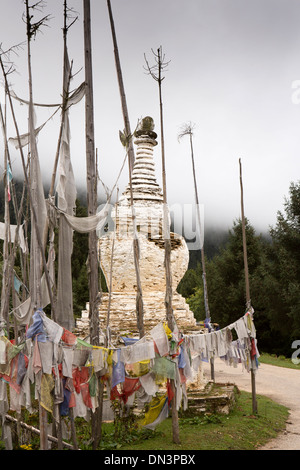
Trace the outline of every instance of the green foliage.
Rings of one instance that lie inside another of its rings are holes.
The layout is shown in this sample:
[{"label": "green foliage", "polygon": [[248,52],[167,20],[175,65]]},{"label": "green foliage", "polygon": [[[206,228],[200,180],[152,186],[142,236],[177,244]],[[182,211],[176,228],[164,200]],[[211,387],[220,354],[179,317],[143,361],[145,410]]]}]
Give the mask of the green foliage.
[{"label": "green foliage", "polygon": [[[85,309],[86,301],[87,303],[89,297],[88,292],[87,257],[88,259],[88,234],[82,234],[74,231],[73,236],[72,272],[73,294],[73,308],[75,316],[81,314],[81,310]],[[76,203],[76,217],[87,217],[87,208],[81,204],[77,198]]]},{"label": "green foliage", "polygon": [[[86,303],[89,299],[87,264],[88,256],[88,234],[82,234],[74,231],[73,236],[72,272],[73,292],[73,305],[74,315],[81,315],[81,311],[85,309]],[[87,209],[85,205],[84,206],[78,198],[76,201],[76,217],[87,217]],[[99,270],[99,277],[102,291],[107,291],[107,289],[104,276],[101,270]]]},{"label": "green foliage", "polygon": [[[289,197],[285,198],[284,212],[278,212],[276,225],[270,229],[269,240],[256,234],[254,229],[247,220],[246,227],[247,248],[251,301],[255,311],[255,321],[260,348],[269,353],[290,357],[292,353],[291,346],[293,339],[300,339],[300,182],[290,184]],[[240,317],[245,312],[245,280],[241,221],[237,219],[228,233],[221,230],[205,232],[205,241],[206,271],[209,305],[212,321],[223,327]],[[88,277],[87,268],[88,246],[88,234],[74,233],[72,263],[74,315],[80,315],[88,299]],[[176,290],[186,298],[197,320],[203,320],[205,316],[204,306],[202,272],[199,251],[191,251],[189,268]],[[76,204],[76,216],[83,217],[87,215],[86,202],[81,195]],[[4,218],[4,192],[3,183],[0,183],[0,219]],[[23,191],[23,182],[14,181],[18,202]],[[100,269],[99,276],[102,290],[107,291],[105,280]],[[2,279],[2,244],[0,240],[0,284]],[[10,204],[11,223],[16,223],[12,204]],[[15,265],[16,272],[21,275],[19,255]]]},{"label": "green foliage", "polygon": [[[208,262],[206,268],[207,274],[208,296],[211,315],[213,321],[218,323],[223,327],[239,318],[245,311],[246,302],[245,293],[245,276],[243,252],[242,227],[241,221],[235,221],[232,229],[229,233],[228,242],[218,255]],[[246,220],[246,230],[247,248],[248,266],[250,282],[250,289],[252,302],[255,306],[255,310],[259,307],[255,301],[258,293],[251,290],[252,285],[251,281],[257,277],[259,268],[264,258],[264,244],[261,237],[256,236],[253,227]]]},{"label": "green foliage", "polygon": [[[270,237],[266,238],[256,234],[254,228],[246,221],[247,254],[251,301],[255,311],[255,321],[260,348],[266,352],[291,356],[292,352],[291,347],[293,340],[300,338],[300,183],[291,183],[289,197],[285,199],[284,213],[278,212],[276,226],[270,229]],[[245,311],[246,302],[245,293],[245,277],[243,251],[242,228],[241,220],[236,220],[229,232],[225,243],[220,246],[206,262],[206,273],[208,292],[208,300],[212,321],[223,327],[239,318]],[[198,261],[197,267],[188,270],[178,287],[178,292],[185,297],[197,319],[202,319],[204,310],[203,289],[201,278],[201,267]]]},{"label": "green foliage", "polygon": [[196,286],[198,286],[199,282],[200,282],[197,270],[195,269],[189,269],[181,280],[178,285],[177,290],[182,296],[186,298],[192,296],[194,293]]},{"label": "green foliage", "polygon": [[111,403],[114,413],[114,419],[113,448],[117,443],[117,447],[122,445],[122,443],[130,443],[137,438],[138,432],[137,416],[133,413],[133,409],[130,407],[126,407],[121,401],[117,400],[113,400]]},{"label": "green foliage", "polygon": [[260,350],[260,354],[259,361],[261,363],[273,365],[279,367],[289,368],[292,369],[300,370],[300,364],[294,364],[291,357],[286,357],[282,355],[276,356],[278,355],[274,354],[262,353]]},{"label": "green foliage", "polygon": [[161,423],[153,433],[151,438],[142,440],[138,440],[131,443],[124,443],[121,448],[123,450],[178,450],[182,449],[189,450],[253,450],[264,444],[285,428],[286,420],[289,414],[287,408],[259,395],[257,396],[258,404],[258,415],[254,417],[252,414],[252,394],[242,391],[239,396],[237,406],[231,411],[229,415],[219,414],[202,415],[196,416],[180,417],[179,421],[181,445],[175,444],[172,440],[172,419],[168,418]]},{"label": "green foliage", "polygon": [[194,293],[186,299],[188,304],[194,315],[197,321],[203,321],[205,318],[205,314],[203,286],[199,286],[194,289]]},{"label": "green foliage", "polygon": [[290,184],[290,195],[285,201],[285,215],[278,211],[276,227],[271,228],[270,232],[272,237],[272,260],[271,269],[276,305],[272,305],[270,313],[274,322],[274,328],[283,330],[284,334],[290,336],[291,341],[300,337],[300,182]]}]

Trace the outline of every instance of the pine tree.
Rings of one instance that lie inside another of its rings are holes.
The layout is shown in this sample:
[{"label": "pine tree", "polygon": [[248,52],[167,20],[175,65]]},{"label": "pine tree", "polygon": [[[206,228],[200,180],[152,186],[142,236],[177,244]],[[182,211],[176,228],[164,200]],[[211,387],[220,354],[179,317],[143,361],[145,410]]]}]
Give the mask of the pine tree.
[{"label": "pine tree", "polygon": [[295,183],[291,183],[289,190],[289,198],[286,198],[284,205],[285,213],[278,212],[276,225],[270,231],[272,239],[272,272],[274,283],[276,286],[278,305],[274,305],[271,311],[278,327],[289,339],[293,338],[298,339],[300,332],[300,182]]}]

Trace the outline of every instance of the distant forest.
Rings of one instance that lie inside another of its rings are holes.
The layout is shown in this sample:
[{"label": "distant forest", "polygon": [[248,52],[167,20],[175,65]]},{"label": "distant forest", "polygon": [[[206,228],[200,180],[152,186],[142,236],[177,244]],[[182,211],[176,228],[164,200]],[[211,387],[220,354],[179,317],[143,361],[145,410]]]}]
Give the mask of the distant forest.
[{"label": "distant forest", "polygon": [[[254,318],[257,331],[258,347],[261,351],[291,357],[293,351],[292,346],[293,340],[300,340],[300,182],[290,184],[289,195],[284,202],[284,212],[278,212],[276,225],[265,235],[257,234],[247,219],[246,227],[247,249],[251,302],[255,312]],[[218,234],[206,234],[204,242],[204,251],[206,255],[206,273],[208,292],[208,298],[211,320],[223,327],[233,322],[245,313],[245,280],[242,235],[242,225],[240,220],[236,220],[225,238],[220,233],[219,244],[212,241],[218,239]],[[204,306],[202,272],[199,253],[191,253],[192,264],[179,285],[177,290],[185,297],[197,319],[201,320],[205,318]]]},{"label": "distant forest", "polygon": [[[246,232],[251,301],[254,311],[254,320],[257,331],[258,347],[260,351],[291,357],[293,351],[292,346],[293,340],[300,340],[300,182],[290,184],[289,196],[284,203],[284,211],[277,214],[277,221],[267,234],[257,234],[248,219],[246,223]],[[216,323],[222,328],[240,318],[245,312],[245,284],[241,220],[236,220],[230,230],[215,230],[209,229],[205,230],[204,245],[209,308],[212,322]],[[186,299],[197,320],[202,322],[205,318],[202,273],[200,251],[191,250],[189,267],[177,289]],[[74,314],[78,316],[88,300],[86,263],[88,251],[88,240],[87,235],[74,232],[72,265],[73,279]],[[79,193],[76,206],[76,215],[87,216],[86,195]],[[3,185],[0,183],[0,221],[4,221],[4,196]],[[14,182],[18,200],[22,193],[23,186],[22,182]],[[15,216],[11,203],[11,223],[15,224]],[[101,281],[102,289],[107,289],[102,275]],[[2,265],[2,243],[1,241],[0,266]],[[2,282],[2,268],[0,274]]]}]

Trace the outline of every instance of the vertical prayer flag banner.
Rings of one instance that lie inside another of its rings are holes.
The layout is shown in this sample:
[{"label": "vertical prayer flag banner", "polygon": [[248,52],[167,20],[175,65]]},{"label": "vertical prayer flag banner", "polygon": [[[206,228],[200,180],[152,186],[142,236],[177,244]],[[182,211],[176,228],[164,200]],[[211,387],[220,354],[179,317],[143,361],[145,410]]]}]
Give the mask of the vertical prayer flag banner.
[{"label": "vertical prayer flag banner", "polygon": [[12,172],[10,166],[8,162],[7,167],[7,169],[8,181],[11,182],[13,178]]},{"label": "vertical prayer flag banner", "polygon": [[23,283],[19,280],[15,274],[14,276],[14,288],[17,293],[19,293],[21,287]]},{"label": "vertical prayer flag banner", "polygon": [[[63,99],[67,100],[65,104],[66,109],[62,114],[62,135],[60,147],[59,162],[56,191],[58,199],[58,208],[71,216],[75,213],[76,199],[77,192],[71,159],[70,144],[70,129],[68,101],[66,97],[69,95],[69,84],[71,72],[67,49],[65,46],[64,57],[64,70]],[[72,275],[71,260],[73,249],[73,231],[64,218],[59,218],[58,264],[57,295],[57,319],[62,326],[71,331],[74,326],[73,306],[72,283]]]},{"label": "vertical prayer flag banner", "polygon": [[7,165],[7,185],[8,197],[8,201],[12,200],[11,199],[10,184],[13,178],[11,169],[9,163]]},{"label": "vertical prayer flag banner", "polygon": [[141,421],[140,425],[145,428],[154,430],[156,426],[168,417],[168,397],[165,395],[160,397],[154,397],[151,402],[148,410],[145,414],[145,418]]}]

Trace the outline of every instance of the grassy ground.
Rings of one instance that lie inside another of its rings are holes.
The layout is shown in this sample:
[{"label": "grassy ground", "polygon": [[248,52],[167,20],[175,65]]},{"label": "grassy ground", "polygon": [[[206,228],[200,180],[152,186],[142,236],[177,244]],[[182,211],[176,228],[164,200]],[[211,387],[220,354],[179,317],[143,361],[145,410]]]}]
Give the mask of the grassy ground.
[{"label": "grassy ground", "polygon": [[[167,419],[157,427],[155,431],[146,430],[138,432],[133,422],[126,425],[126,429],[119,427],[117,435],[113,423],[104,423],[102,429],[103,438],[99,449],[112,450],[146,450],[254,450],[263,445],[284,429],[289,413],[287,408],[274,402],[268,398],[257,395],[258,415],[252,416],[252,398],[250,393],[242,392],[238,395],[237,404],[229,415],[214,414],[198,416],[188,416],[184,413],[179,419],[181,445],[175,445],[172,440],[172,429],[171,418]],[[91,434],[90,423],[76,417],[76,425],[79,448],[86,450],[92,450],[90,438]],[[283,367],[288,367],[300,370],[300,365],[293,364],[292,360],[282,356],[278,357],[263,353],[259,359],[261,363],[265,363]],[[29,446],[22,447],[29,450],[39,449],[39,437],[32,434],[29,440]],[[37,427],[36,416],[27,417],[24,421]],[[4,449],[4,443],[0,440],[0,449]]]},{"label": "grassy ground", "polygon": [[300,370],[300,364],[294,364],[291,358],[285,358],[287,357],[281,355],[279,356],[269,354],[265,353],[261,353],[261,355],[259,358],[259,362],[276,366]]},{"label": "grassy ground", "polygon": [[171,417],[159,425],[156,430],[139,433],[127,433],[126,438],[119,442],[113,438],[113,425],[105,425],[103,429],[102,449],[132,450],[254,450],[275,436],[285,428],[285,423],[288,417],[288,410],[283,406],[273,402],[269,399],[261,396],[257,396],[259,413],[255,416],[252,415],[252,395],[246,392],[241,392],[236,408],[228,415],[220,415],[196,416],[188,418],[181,417],[179,420],[181,445],[175,445],[172,441]]},{"label": "grassy ground", "polygon": [[[102,432],[103,436],[99,450],[121,451],[126,450],[136,451],[163,450],[184,451],[195,450],[254,450],[276,436],[281,431],[285,429],[285,424],[289,414],[287,408],[263,396],[257,396],[259,414],[252,416],[252,398],[250,393],[242,392],[238,395],[237,405],[228,415],[216,414],[197,416],[181,416],[179,420],[181,445],[175,445],[172,440],[172,427],[171,418],[167,419],[158,426],[155,431],[145,430],[137,430],[133,423],[125,429],[119,428],[119,435],[116,437],[114,423],[103,423]],[[92,446],[90,441],[91,433],[90,424],[83,419],[76,418],[76,426],[79,448],[85,450],[91,450]],[[39,450],[39,437],[33,434],[28,437],[27,445],[15,448],[26,450]],[[0,449],[4,449],[4,443],[0,441]],[[32,421],[33,426],[39,424]]]}]

